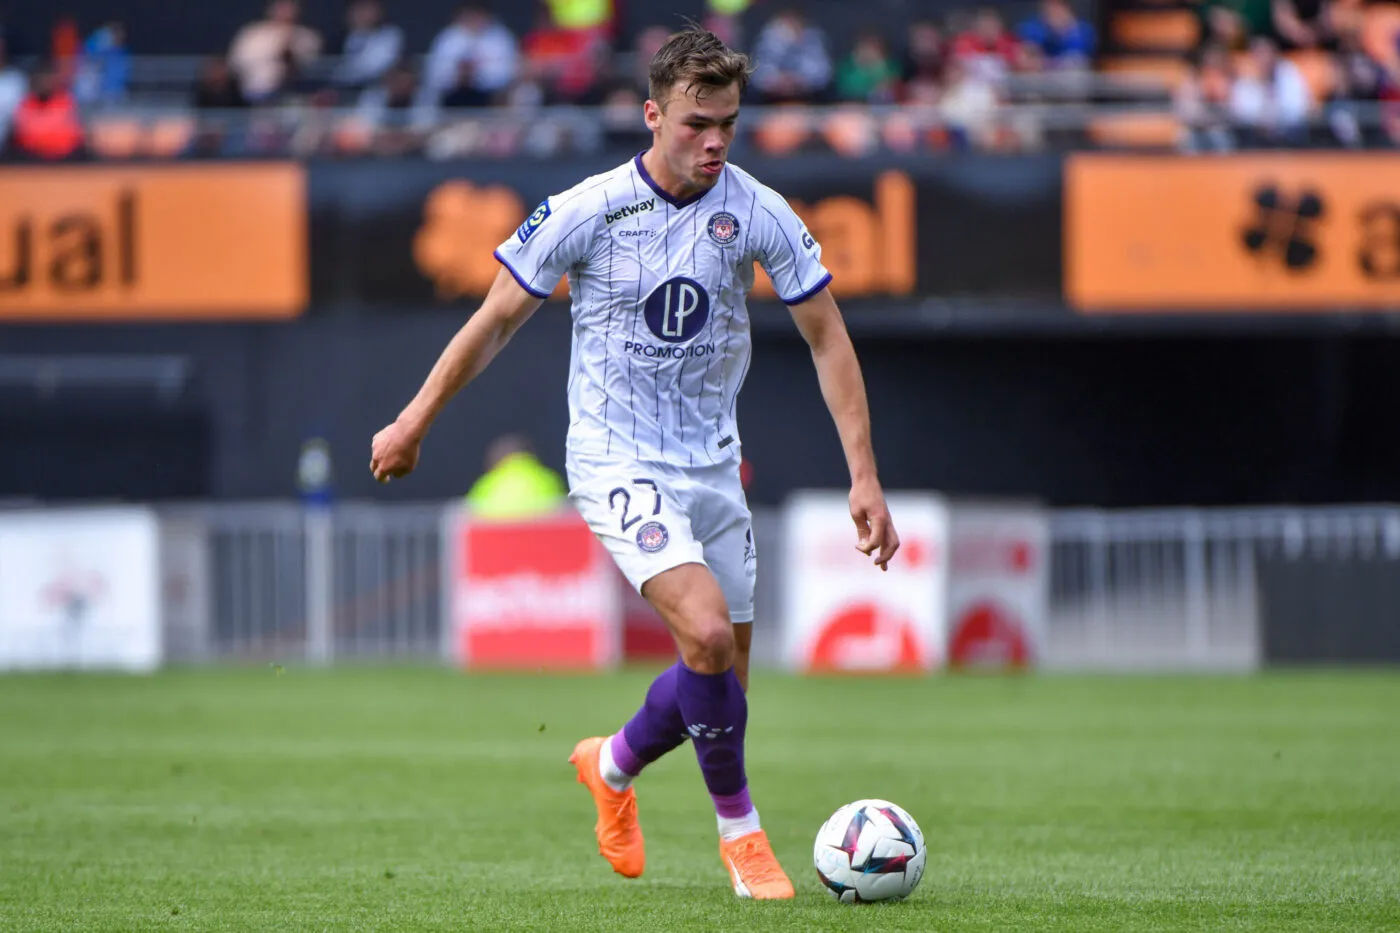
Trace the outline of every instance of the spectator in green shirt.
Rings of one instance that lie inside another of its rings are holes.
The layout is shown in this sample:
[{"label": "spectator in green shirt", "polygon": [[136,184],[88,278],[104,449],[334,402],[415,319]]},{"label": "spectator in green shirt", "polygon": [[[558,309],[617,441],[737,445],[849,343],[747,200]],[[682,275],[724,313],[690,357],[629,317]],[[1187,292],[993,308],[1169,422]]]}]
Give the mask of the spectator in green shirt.
[{"label": "spectator in green shirt", "polygon": [[1247,47],[1249,39],[1254,36],[1271,36],[1273,31],[1273,0],[1206,0],[1200,7],[1204,18],[1203,41],[1217,40],[1232,50],[1242,50]]},{"label": "spectator in green shirt", "polygon": [[858,37],[850,54],[838,69],[837,88],[840,99],[870,103],[889,103],[896,99],[900,69],[891,56],[883,36],[874,32],[865,32]]}]

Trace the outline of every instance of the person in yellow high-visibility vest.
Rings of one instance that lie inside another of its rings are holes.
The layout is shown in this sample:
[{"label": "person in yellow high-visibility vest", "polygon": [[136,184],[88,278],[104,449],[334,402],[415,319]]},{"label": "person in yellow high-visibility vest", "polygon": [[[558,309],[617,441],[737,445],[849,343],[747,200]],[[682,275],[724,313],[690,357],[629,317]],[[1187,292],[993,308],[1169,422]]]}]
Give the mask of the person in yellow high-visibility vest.
[{"label": "person in yellow high-visibility vest", "polygon": [[741,17],[752,5],[752,0],[706,0],[704,21],[705,27],[719,35],[727,44],[734,45],[741,41]]},{"label": "person in yellow high-visibility vest", "polygon": [[554,23],[558,28],[570,30],[605,31],[610,27],[614,16],[613,0],[546,0]]},{"label": "person in yellow high-visibility vest", "polygon": [[548,515],[567,504],[567,488],[561,476],[539,461],[525,438],[518,435],[506,435],[492,442],[486,456],[487,470],[473,485],[465,497],[465,504],[474,517],[491,520],[521,520]]}]

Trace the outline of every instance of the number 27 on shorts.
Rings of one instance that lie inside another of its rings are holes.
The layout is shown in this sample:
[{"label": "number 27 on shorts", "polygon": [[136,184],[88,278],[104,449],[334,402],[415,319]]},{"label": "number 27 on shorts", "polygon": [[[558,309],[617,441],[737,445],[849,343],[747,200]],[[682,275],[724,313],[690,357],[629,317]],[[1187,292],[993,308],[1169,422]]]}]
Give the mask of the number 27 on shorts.
[{"label": "number 27 on shorts", "polygon": [[[608,496],[609,509],[613,512],[619,512],[619,501],[621,505],[620,526],[623,533],[627,532],[644,517],[646,501],[640,502],[637,513],[632,515],[632,491],[626,487],[620,486],[611,490]],[[655,480],[644,478],[632,479],[632,487],[649,487],[651,491],[652,507],[650,514],[654,516],[660,514],[662,498]]]}]

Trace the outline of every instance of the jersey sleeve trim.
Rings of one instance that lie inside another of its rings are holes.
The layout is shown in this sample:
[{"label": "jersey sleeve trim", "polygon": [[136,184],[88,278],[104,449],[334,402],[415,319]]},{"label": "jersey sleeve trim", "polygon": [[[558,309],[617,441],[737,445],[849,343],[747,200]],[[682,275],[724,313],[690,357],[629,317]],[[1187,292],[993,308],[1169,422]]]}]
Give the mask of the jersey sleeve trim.
[{"label": "jersey sleeve trim", "polygon": [[832,281],[833,277],[831,273],[827,272],[813,287],[793,298],[782,298],[781,300],[786,304],[790,306],[800,304],[810,299],[826,287]]},{"label": "jersey sleeve trim", "polygon": [[541,299],[546,299],[550,296],[548,292],[541,292],[532,287],[527,281],[511,264],[502,254],[498,248],[493,253],[494,258],[498,261],[507,269],[522,288],[528,293],[534,297]]}]

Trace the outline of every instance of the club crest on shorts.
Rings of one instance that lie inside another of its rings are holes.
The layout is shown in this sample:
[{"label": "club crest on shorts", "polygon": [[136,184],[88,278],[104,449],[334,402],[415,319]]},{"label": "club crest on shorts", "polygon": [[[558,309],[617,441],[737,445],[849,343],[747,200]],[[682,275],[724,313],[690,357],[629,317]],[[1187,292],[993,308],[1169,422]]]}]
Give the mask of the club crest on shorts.
[{"label": "club crest on shorts", "polygon": [[645,553],[657,553],[666,547],[669,541],[669,535],[664,525],[659,522],[651,521],[642,525],[638,530],[636,536],[637,546]]},{"label": "club crest on shorts", "polygon": [[739,224],[736,217],[731,213],[720,211],[711,216],[707,225],[707,233],[713,241],[722,246],[730,245],[736,241],[739,235]]}]

